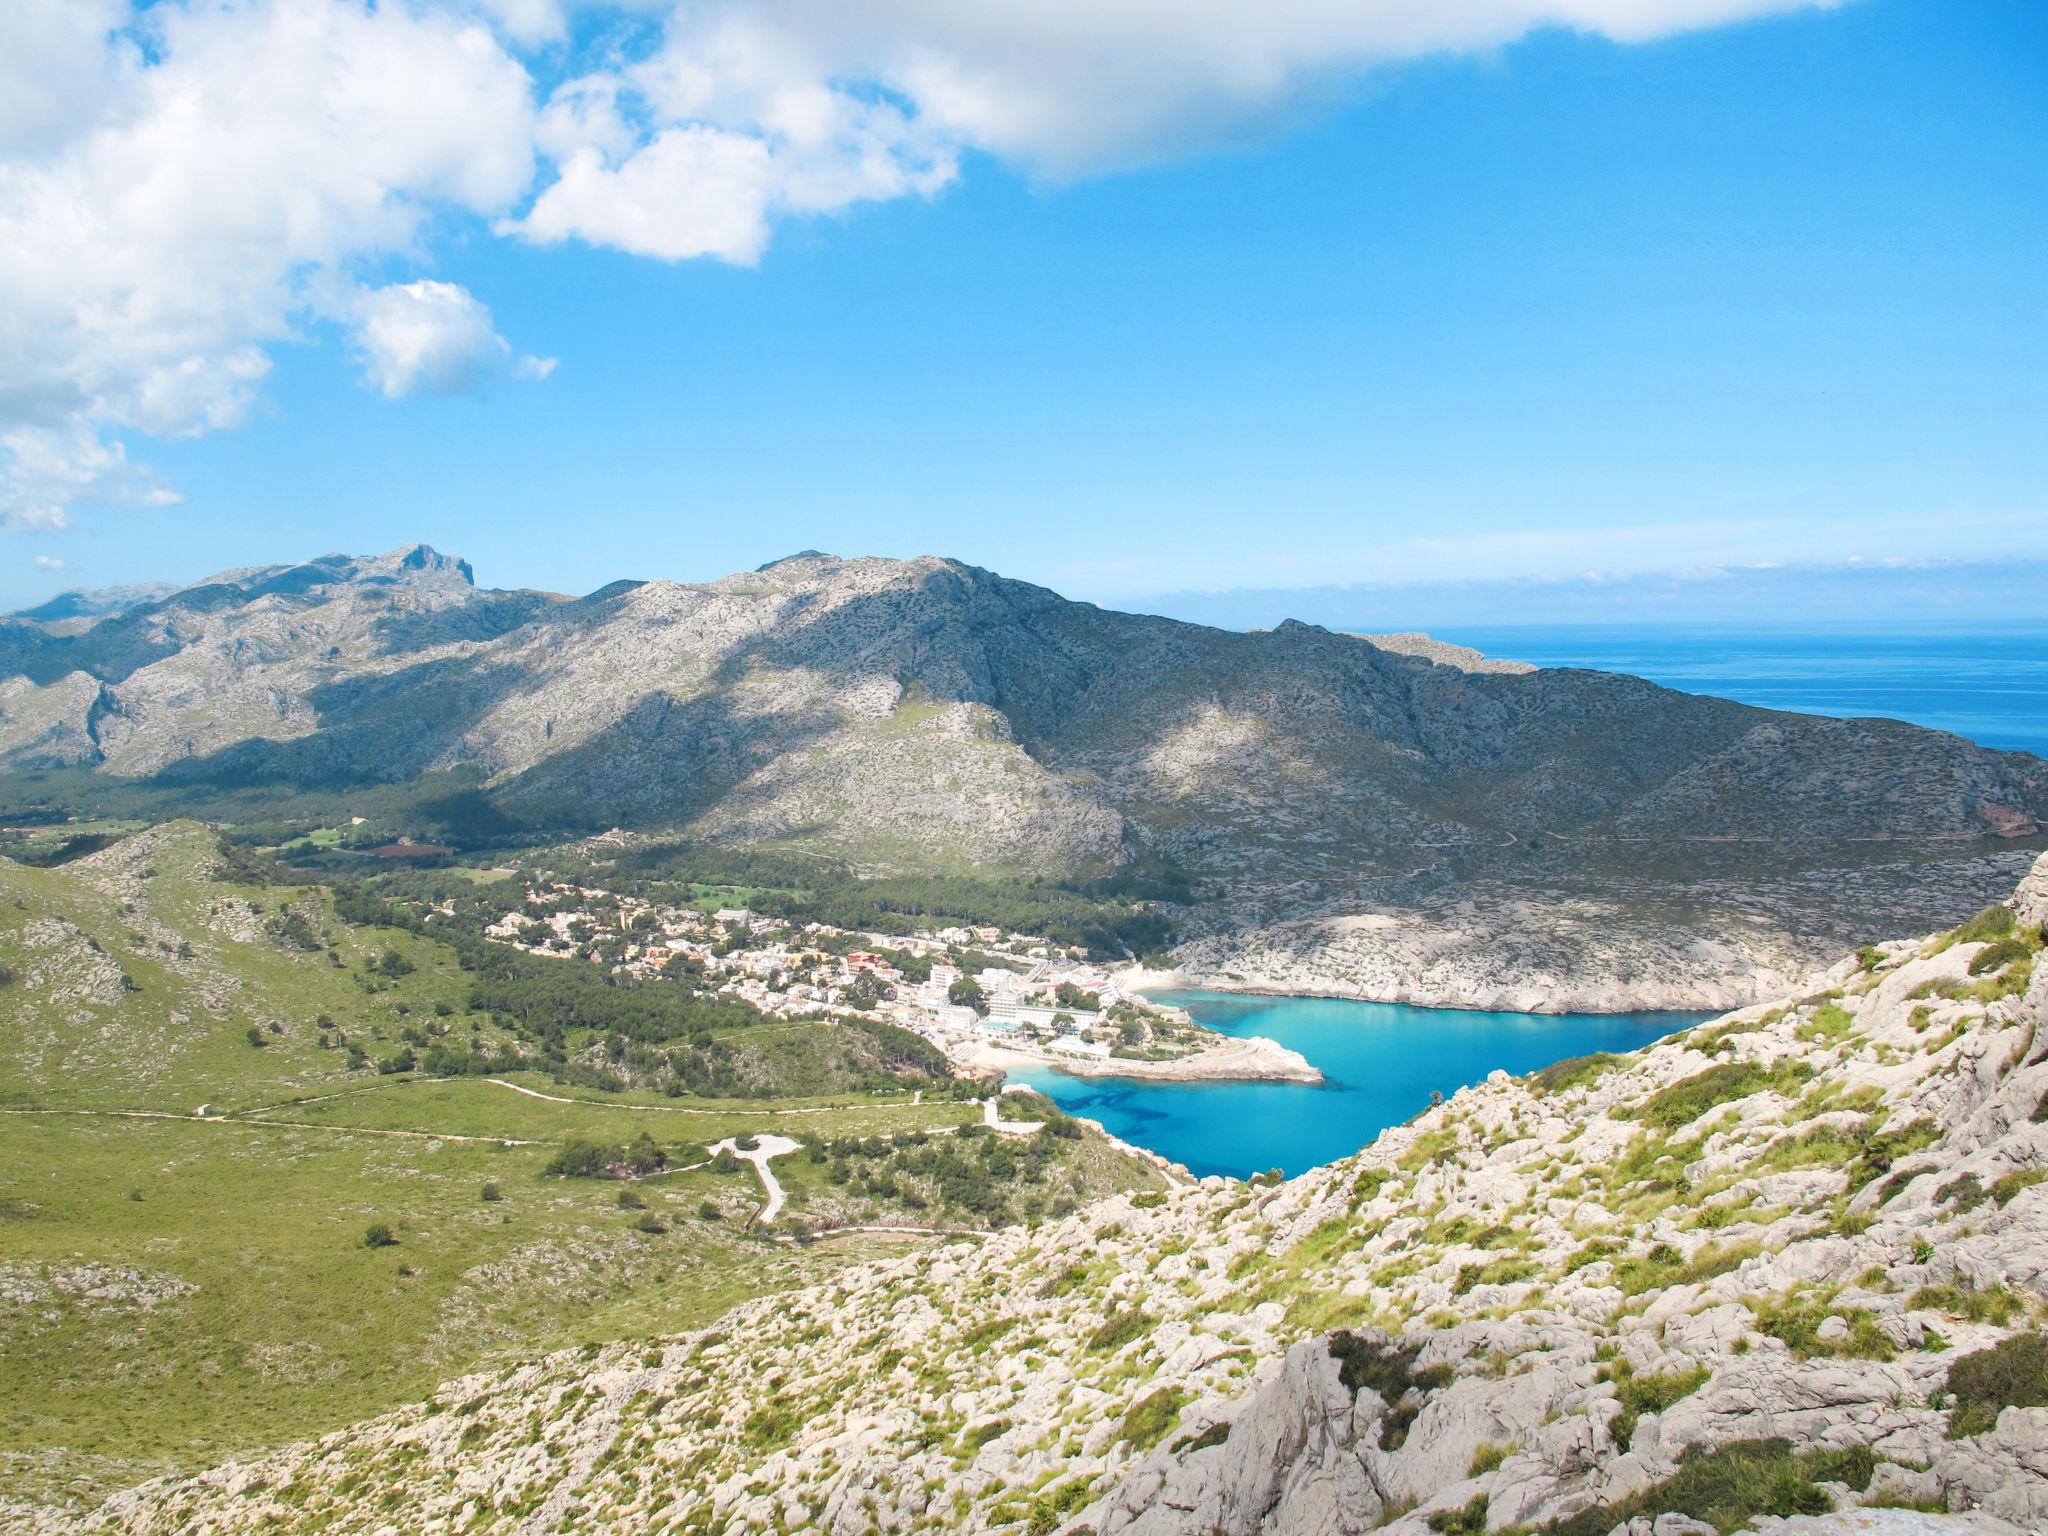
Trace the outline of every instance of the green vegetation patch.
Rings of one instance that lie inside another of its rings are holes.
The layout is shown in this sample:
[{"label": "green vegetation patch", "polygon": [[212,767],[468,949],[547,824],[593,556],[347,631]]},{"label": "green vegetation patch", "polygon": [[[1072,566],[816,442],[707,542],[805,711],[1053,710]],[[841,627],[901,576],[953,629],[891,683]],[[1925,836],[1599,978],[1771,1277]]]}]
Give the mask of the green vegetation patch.
[{"label": "green vegetation patch", "polygon": [[1808,1080],[1813,1072],[1803,1062],[1783,1061],[1769,1065],[1747,1061],[1718,1064],[1668,1086],[1635,1108],[1631,1118],[1671,1131],[1689,1125],[1716,1107],[1766,1091],[1787,1092]]},{"label": "green vegetation patch", "polygon": [[1405,1443],[1408,1431],[1429,1393],[1450,1383],[1453,1374],[1449,1366],[1439,1365],[1417,1370],[1414,1363],[1420,1348],[1341,1329],[1328,1337],[1331,1356],[1340,1362],[1340,1381],[1355,1398],[1360,1389],[1372,1388],[1388,1406],[1381,1423],[1380,1444],[1383,1450],[1395,1450]]},{"label": "green vegetation patch", "polygon": [[1570,1089],[1591,1084],[1622,1061],[1620,1056],[1605,1051],[1562,1060],[1531,1074],[1527,1080],[1534,1091],[1543,1094],[1561,1093]]},{"label": "green vegetation patch", "polygon": [[1124,1416],[1119,1429],[1119,1437],[1141,1451],[1148,1450],[1166,1436],[1179,1423],[1180,1413],[1188,1400],[1188,1394],[1176,1388],[1161,1388],[1140,1399]]},{"label": "green vegetation patch", "polygon": [[1623,1409],[1612,1422],[1611,1431],[1616,1446],[1624,1452],[1630,1448],[1635,1428],[1643,1415],[1661,1413],[1705,1384],[1712,1373],[1702,1365],[1683,1372],[1639,1376],[1622,1360],[1616,1360],[1611,1369],[1617,1397]]},{"label": "green vegetation patch", "polygon": [[1991,1348],[1959,1357],[1951,1365],[1946,1379],[1950,1438],[1959,1438],[1992,1430],[2005,1407],[2048,1407],[2048,1335],[2032,1332],[2011,1336]]},{"label": "green vegetation patch", "polygon": [[1546,1528],[1550,1536],[1604,1536],[1633,1519],[1673,1513],[1704,1521],[1726,1536],[1764,1516],[1822,1515],[1833,1510],[1833,1501],[1819,1483],[1838,1480],[1846,1466],[1842,1453],[1819,1451],[1799,1455],[1785,1438],[1731,1442],[1687,1455],[1674,1476],[1622,1501],[1585,1510]]}]

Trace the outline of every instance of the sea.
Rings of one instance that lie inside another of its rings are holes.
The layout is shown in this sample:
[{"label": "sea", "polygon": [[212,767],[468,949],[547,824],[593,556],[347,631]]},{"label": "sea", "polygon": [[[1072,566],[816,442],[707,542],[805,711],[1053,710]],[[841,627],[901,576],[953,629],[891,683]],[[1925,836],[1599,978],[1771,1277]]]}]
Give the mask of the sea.
[{"label": "sea", "polygon": [[[1184,1084],[1077,1078],[1042,1068],[1009,1074],[1126,1139],[1204,1174],[1243,1176],[1274,1168],[1290,1176],[1358,1150],[1383,1131],[1498,1069],[1519,1075],[1571,1056],[1633,1049],[1707,1018],[1708,1014],[1530,1015],[1423,1009],[1403,1005],[1191,991],[1155,994],[1223,1034],[1268,1036],[1302,1053],[1325,1073],[1324,1084]],[[2048,757],[2048,626],[1873,631],[1676,626],[1557,626],[1444,630],[1438,637],[1530,663],[1632,673],[1662,685],[1776,709],[1844,717],[1887,716],[1954,733],[1986,746]]]}]

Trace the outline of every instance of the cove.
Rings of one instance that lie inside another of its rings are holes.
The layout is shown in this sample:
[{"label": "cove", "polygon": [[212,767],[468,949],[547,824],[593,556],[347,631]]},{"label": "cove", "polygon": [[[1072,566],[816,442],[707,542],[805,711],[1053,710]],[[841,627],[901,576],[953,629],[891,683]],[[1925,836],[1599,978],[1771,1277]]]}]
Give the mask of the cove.
[{"label": "cove", "polygon": [[1068,1112],[1098,1120],[1112,1133],[1187,1166],[1193,1174],[1244,1177],[1276,1166],[1290,1176],[1352,1153],[1428,1106],[1432,1091],[1448,1096],[1499,1068],[1517,1076],[1566,1058],[1598,1051],[1625,1052],[1717,1015],[1712,1012],[1542,1015],[1476,1012],[1318,998],[1259,996],[1190,990],[1150,993],[1155,1000],[1187,1009],[1200,1023],[1227,1036],[1264,1035],[1298,1051],[1325,1074],[1325,1083],[1169,1083],[1077,1078],[1046,1068],[1011,1069],[1009,1079],[1043,1091]]}]

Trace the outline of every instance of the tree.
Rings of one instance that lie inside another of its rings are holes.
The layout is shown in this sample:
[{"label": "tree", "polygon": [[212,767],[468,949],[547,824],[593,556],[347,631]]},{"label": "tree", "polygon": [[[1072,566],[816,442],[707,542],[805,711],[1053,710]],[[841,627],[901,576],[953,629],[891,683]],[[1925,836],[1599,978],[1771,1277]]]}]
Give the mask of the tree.
[{"label": "tree", "polygon": [[373,1222],[366,1227],[362,1241],[363,1246],[374,1249],[395,1246],[397,1241],[392,1229],[387,1223]]},{"label": "tree", "polygon": [[572,1137],[567,1140],[543,1170],[549,1175],[561,1177],[601,1177],[607,1172],[607,1155],[604,1149],[584,1139]]},{"label": "tree", "polygon": [[1054,999],[1059,1008],[1083,1011],[1099,1012],[1101,1007],[1099,994],[1086,991],[1071,983],[1061,982],[1055,990]]},{"label": "tree", "polygon": [[625,1159],[628,1170],[636,1176],[653,1173],[667,1166],[668,1156],[654,1142],[648,1133],[642,1132],[627,1149]]},{"label": "tree", "polygon": [[395,949],[387,948],[379,957],[375,963],[375,968],[378,973],[388,978],[396,979],[412,973],[416,967]]},{"label": "tree", "polygon": [[988,1007],[986,995],[976,980],[963,976],[951,984],[948,989],[948,999],[951,1004],[970,1007],[981,1013],[986,1013]]}]

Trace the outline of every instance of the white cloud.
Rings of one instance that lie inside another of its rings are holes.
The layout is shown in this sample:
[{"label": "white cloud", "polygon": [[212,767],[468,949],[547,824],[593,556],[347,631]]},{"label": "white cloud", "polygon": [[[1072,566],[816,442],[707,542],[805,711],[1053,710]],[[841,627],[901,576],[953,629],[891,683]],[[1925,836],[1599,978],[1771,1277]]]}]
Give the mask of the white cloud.
[{"label": "white cloud", "polygon": [[[542,375],[550,363],[516,357],[467,290],[431,280],[371,287],[393,259],[426,264],[428,235],[449,212],[546,245],[574,239],[670,260],[758,261],[780,221],[936,192],[977,152],[1063,177],[1174,152],[1266,119],[1371,68],[1426,54],[1494,48],[1551,25],[1628,41],[1836,0],[729,0],[9,0],[0,3],[0,525],[54,527],[76,501],[159,502],[170,495],[128,460],[125,437],[189,435],[239,425],[257,400],[275,346],[301,338],[308,316],[343,322],[373,387],[393,396],[469,386],[489,374]],[[538,111],[523,55],[561,81]]]},{"label": "white cloud", "polygon": [[429,280],[387,286],[360,294],[354,306],[355,338],[367,381],[388,398],[396,399],[423,392],[452,393],[472,389],[496,377],[545,378],[555,367],[554,358],[515,357],[511,346],[495,331],[489,309],[461,286]]},{"label": "white cloud", "polygon": [[68,562],[61,558],[39,553],[34,556],[34,564],[39,571],[52,572],[60,572],[68,569]]},{"label": "white cloud", "polygon": [[1224,136],[1374,67],[1441,52],[1493,49],[1544,27],[1565,27],[1626,41],[1839,0],[1032,0],[1030,4],[965,3],[961,0],[692,0],[670,6],[657,44],[560,89],[544,112],[542,146],[560,169],[527,216],[504,226],[546,243],[573,237],[654,257],[756,261],[778,216],[832,212],[865,201],[929,194],[950,180],[968,151],[989,152],[1037,173],[1062,177],[1144,160]]},{"label": "white cloud", "polygon": [[[127,464],[117,434],[186,435],[239,424],[268,370],[266,346],[290,339],[321,284],[354,261],[412,251],[426,215],[439,205],[494,215],[527,192],[533,171],[531,84],[524,70],[476,19],[389,2],[372,10],[357,0],[171,0],[125,18],[147,42],[150,62],[125,38],[101,39],[102,65],[63,142],[0,160],[0,522],[50,527],[74,500],[160,501]],[[41,15],[34,6],[0,18],[0,59],[17,59],[14,45]]]}]

